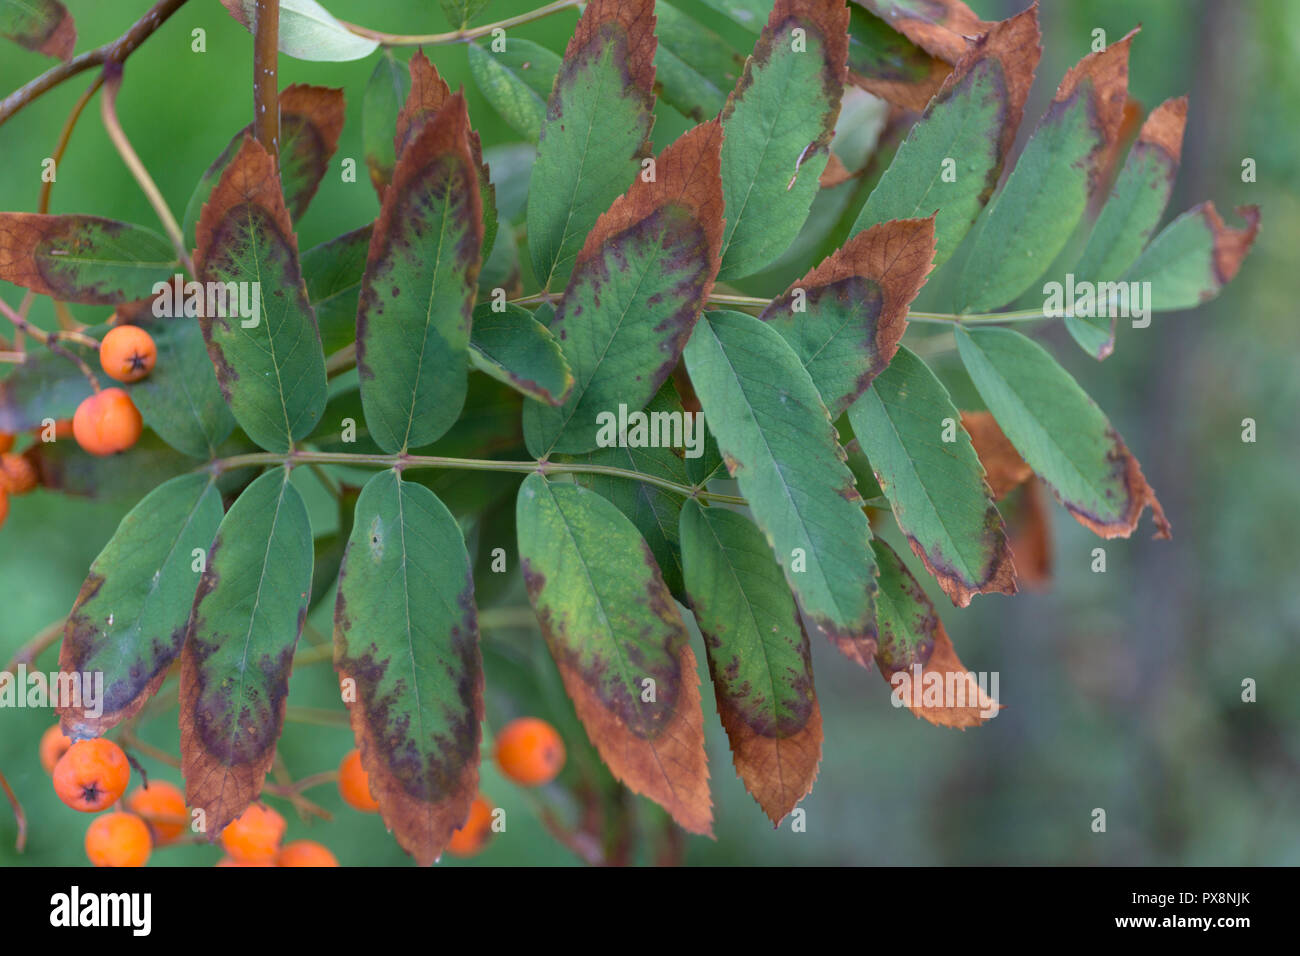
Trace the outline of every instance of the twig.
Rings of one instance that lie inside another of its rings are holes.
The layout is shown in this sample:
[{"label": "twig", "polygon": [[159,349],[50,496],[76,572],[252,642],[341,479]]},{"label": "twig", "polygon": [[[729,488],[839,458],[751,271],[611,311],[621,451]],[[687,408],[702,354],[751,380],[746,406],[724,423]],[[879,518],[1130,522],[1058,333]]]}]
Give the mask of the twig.
[{"label": "twig", "polygon": [[119,735],[121,742],[129,748],[137,750],[144,755],[160,762],[175,769],[181,769],[181,761],[169,753],[143,741],[138,737],[132,728],[127,727],[122,729]]},{"label": "twig", "polygon": [[256,138],[278,164],[280,121],[278,101],[278,70],[279,0],[256,0],[254,34],[254,75],[253,79],[254,111],[253,126]]},{"label": "twig", "polygon": [[93,392],[98,393],[101,389],[99,380],[86,362],[57,343],[61,340],[75,341],[88,347],[98,348],[99,343],[91,337],[73,331],[55,332],[45,332],[30,323],[4,301],[0,298],[0,311],[20,332],[25,333],[43,344],[52,352],[74,363],[80,370],[91,386]]},{"label": "twig", "polygon": [[68,79],[86,70],[97,67],[111,60],[121,63],[160,27],[187,0],[160,0],[145,15],[117,39],[93,50],[83,53],[53,67],[0,101],[0,125],[27,105]]},{"label": "twig", "polygon": [[3,789],[13,811],[17,825],[16,852],[23,853],[25,849],[27,830],[27,822],[25,813],[20,802],[2,773],[0,773],[0,789]]},{"label": "twig", "polygon": [[478,37],[490,35],[495,29],[506,29],[542,18],[553,13],[577,6],[583,0],[556,0],[539,8],[500,21],[471,28],[464,28],[446,33],[419,35],[402,35],[385,33],[340,20],[344,27],[355,34],[372,39],[386,46],[398,46],[439,45],[470,41]]}]

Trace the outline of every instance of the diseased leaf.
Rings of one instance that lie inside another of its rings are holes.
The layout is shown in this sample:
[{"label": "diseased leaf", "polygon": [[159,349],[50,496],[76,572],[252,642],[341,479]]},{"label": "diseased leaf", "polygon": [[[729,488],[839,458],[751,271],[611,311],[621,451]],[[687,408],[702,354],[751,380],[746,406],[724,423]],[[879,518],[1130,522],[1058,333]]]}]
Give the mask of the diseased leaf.
[{"label": "diseased leaf", "polygon": [[404,481],[392,470],[375,474],[361,493],[341,572],[335,614],[335,663],[342,686],[356,690],[348,709],[364,767],[385,823],[403,848],[425,866],[437,859],[454,831],[463,824],[477,790],[483,704],[483,681],[471,565],[459,525],[441,501],[424,486]]},{"label": "diseased leaf", "polygon": [[795,351],[817,387],[833,419],[841,415],[889,363],[906,328],[908,308],[927,278],[935,250],[935,221],[931,218],[890,221],[861,232],[771,302],[759,317],[776,329]]},{"label": "diseased leaf", "polygon": [[1218,214],[1213,203],[1207,201],[1182,214],[1158,234],[1125,276],[1127,282],[1151,282],[1149,301],[1153,311],[1169,311],[1191,308],[1213,299],[1236,274],[1252,246],[1259,228],[1259,208],[1254,205],[1238,207],[1237,214],[1247,225],[1240,229],[1228,226]]},{"label": "diseased leaf", "polygon": [[289,469],[271,469],[243,492],[222,521],[210,549],[191,612],[181,662],[179,691],[182,765],[188,807],[205,811],[209,837],[213,839],[259,795],[282,729],[290,668],[307,609],[312,580],[313,538],[304,501],[289,480]]},{"label": "diseased leaf", "polygon": [[60,672],[67,675],[102,674],[104,695],[87,708],[87,701],[67,702],[58,709],[64,732],[74,738],[98,736],[136,714],[160,687],[181,647],[199,579],[192,566],[194,549],[209,549],[223,515],[221,496],[211,475],[193,474],[176,477],[158,486],[124,517],[114,535],[94,561],[66,622],[60,653]]},{"label": "diseased leaf", "polygon": [[[1187,98],[1167,100],[1154,110],[1144,123],[1090,235],[1082,256],[1072,271],[1077,279],[1097,284],[1098,304],[1109,299],[1111,287],[1104,285],[1122,276],[1138,257],[1156,229],[1168,203],[1178,168],[1186,116]],[[1092,317],[1076,317],[1071,309],[1066,313],[1065,326],[1082,348],[1100,360],[1113,352],[1115,334],[1113,309],[1097,309],[1108,314]]]},{"label": "diseased leaf", "polygon": [[471,337],[471,359],[474,367],[494,377],[529,397],[550,405],[560,405],[567,397],[574,380],[558,342],[546,327],[537,322],[527,310],[519,306],[507,304],[503,312],[494,311],[491,303],[483,303],[474,309]]},{"label": "diseased leaf", "polygon": [[367,225],[320,244],[304,252],[301,257],[301,268],[308,297],[316,316],[325,354],[332,354],[355,340],[359,297],[372,235],[372,225]]},{"label": "diseased leaf", "polygon": [[520,487],[517,508],[519,552],[529,596],[568,693],[589,736],[611,773],[631,790],[656,801],[687,831],[711,836],[712,818],[696,664],[682,620],[650,551],[631,523],[601,496],[573,485],[552,483],[539,474],[530,474]]},{"label": "diseased leaf", "polygon": [[961,0],[852,0],[874,13],[921,48],[949,63],[956,63],[968,50],[968,40],[987,32],[994,24],[982,20]]},{"label": "diseased leaf", "polygon": [[639,410],[651,399],[675,367],[714,282],[718,265],[722,203],[719,176],[720,126],[715,121],[689,129],[658,156],[654,181],[639,179],[600,217],[575,262],[573,274],[549,331],[558,339],[576,381],[564,405],[558,408],[532,403],[525,404],[524,428],[529,450],[538,459],[552,452],[580,454],[596,448],[600,413],[617,413],[620,403]]},{"label": "diseased leaf", "polygon": [[[286,452],[294,442],[310,433],[319,420],[327,399],[325,366],[319,334],[300,271],[296,237],[286,211],[273,158],[256,140],[247,137],[203,208],[197,229],[198,245],[195,261],[200,280],[236,292],[217,313],[200,317],[203,334],[222,391],[237,422],[254,442],[269,451]],[[245,315],[234,304],[247,293],[255,315]]]},{"label": "diseased leaf", "polygon": [[981,462],[965,431],[957,424],[960,417],[945,388],[920,358],[902,347],[894,359],[849,411],[853,430],[909,544],[955,605],[965,607],[976,593],[1016,593],[1015,574],[1002,519],[990,495]]},{"label": "diseased leaf", "polygon": [[1038,479],[1032,475],[1026,482],[1010,492],[1000,505],[1006,520],[1009,543],[1015,561],[1018,585],[1039,591],[1050,585],[1053,571],[1053,560],[1051,540],[1051,523],[1046,499]]},{"label": "diseased leaf", "polygon": [[1095,190],[1105,156],[1119,134],[1127,92],[1128,53],[1136,29],[1101,52],[1088,54],[1066,74],[1045,114],[978,229],[960,281],[959,301],[961,312],[984,312],[1006,305],[1026,290],[1051,264],[1064,247],[1083,214],[1090,194]]},{"label": "diseased leaf", "polygon": [[1027,481],[1033,476],[1033,472],[1002,431],[992,414],[986,411],[962,411],[960,424],[968,435],[985,473],[985,477],[994,500],[1000,500],[1015,488]]},{"label": "diseased leaf", "polygon": [[75,215],[60,216],[11,212],[0,213],[0,279],[64,302],[103,305],[113,305],[151,297],[155,283],[169,280],[179,269],[179,260],[167,239],[139,226],[93,216]]},{"label": "diseased leaf", "polygon": [[722,181],[726,207],[720,278],[732,279],[750,275],[774,261],[792,243],[808,215],[828,157],[846,75],[848,8],[821,0],[777,0],[767,24],[723,110]]},{"label": "diseased leaf", "polygon": [[527,229],[534,272],[543,289],[563,288],[598,217],[626,190],[640,169],[640,160],[650,154],[650,130],[653,122],[655,34],[654,0],[590,0],[568,45],[548,103],[528,198]]},{"label": "diseased leaf", "polygon": [[[280,0],[279,11],[278,49],[282,53],[300,60],[332,62],[358,60],[370,55],[379,45],[378,41],[351,32],[315,0]],[[237,21],[252,33],[256,18],[257,0],[221,0],[222,4]]]},{"label": "diseased leaf", "polygon": [[370,77],[363,97],[362,126],[363,151],[372,184],[382,200],[383,191],[391,180],[396,160],[396,152],[393,134],[399,112],[408,95],[410,84],[409,71],[393,55],[390,49],[385,48]]},{"label": "diseased leaf", "polygon": [[[0,433],[15,434],[41,426],[45,419],[58,420],[72,418],[78,405],[91,394],[90,384],[75,364],[45,348],[27,348],[23,362],[5,366],[8,373],[0,382]],[[92,350],[70,341],[61,344],[65,350],[82,358],[91,368],[103,388],[115,384],[98,370],[97,354]],[[106,330],[103,326],[86,330],[88,335],[99,339]]]},{"label": "diseased leaf", "polygon": [[513,129],[532,143],[537,143],[546,117],[547,102],[562,64],[561,58],[541,45],[519,38],[505,37],[505,50],[497,52],[475,42],[467,44],[470,70],[476,84],[491,105]]},{"label": "diseased leaf", "polygon": [[[51,492],[126,505],[139,501],[162,481],[193,471],[195,460],[166,445],[154,432],[146,431],[128,453],[101,457],[87,455],[71,436],[52,442],[34,442],[23,454],[37,470],[41,487]],[[232,453],[252,448],[229,449]]]},{"label": "diseased leaf", "polygon": [[469,141],[469,123],[463,96],[458,93],[401,149],[392,185],[386,192],[372,235],[357,317],[357,364],[366,419],[372,436],[386,452],[395,453],[431,444],[457,420],[465,398],[471,318],[482,241],[480,199]]},{"label": "diseased leaf", "polygon": [[1131,535],[1144,509],[1150,505],[1159,537],[1170,537],[1170,526],[1138,463],[1100,409],[1040,345],[1013,330],[996,328],[974,329],[957,328],[956,339],[960,356],[980,395],[1017,451],[1079,522],[1104,538]]},{"label": "diseased leaf", "polygon": [[689,118],[702,122],[717,116],[743,70],[745,58],[734,51],[720,35],[663,0],[655,4],[657,47],[654,60],[655,67],[656,91],[661,99]]},{"label": "diseased leaf", "polygon": [[707,312],[684,351],[690,375],[731,476],[737,480],[757,523],[771,545],[803,612],[850,658],[866,668],[875,649],[873,598],[875,569],[869,546],[871,535],[861,502],[824,404],[798,358],[775,330],[742,312]]},{"label": "diseased leaf", "polygon": [[878,603],[880,649],[876,658],[881,673],[894,689],[895,705],[906,704],[915,715],[936,725],[963,729],[981,724],[992,718],[1000,708],[962,665],[931,602],[895,551],[879,538],[872,541],[880,571]]},{"label": "diseased leaf", "polygon": [[28,49],[62,60],[68,60],[74,52],[77,36],[74,20],[64,5],[56,0],[0,0],[0,35]]},{"label": "diseased leaf", "polygon": [[1015,138],[1040,54],[1036,5],[1018,16],[993,25],[987,34],[975,39],[900,147],[853,224],[854,232],[885,221],[935,214],[936,266],[945,262],[957,248],[995,188]]},{"label": "diseased leaf", "polygon": [[822,722],[814,687],[809,644],[797,608],[762,533],[743,515],[688,500],[681,510],[681,536],[686,585],[705,644],[720,717],[729,739],[737,774],[776,826],[812,788],[821,756]]},{"label": "diseased leaf", "polygon": [[773,0],[703,0],[705,5],[726,16],[757,36],[762,30],[773,7]]},{"label": "diseased leaf", "polygon": [[850,81],[884,100],[916,112],[923,111],[953,69],[949,63],[919,48],[903,35],[894,31],[877,16],[859,5],[850,2],[849,43],[847,58]]}]

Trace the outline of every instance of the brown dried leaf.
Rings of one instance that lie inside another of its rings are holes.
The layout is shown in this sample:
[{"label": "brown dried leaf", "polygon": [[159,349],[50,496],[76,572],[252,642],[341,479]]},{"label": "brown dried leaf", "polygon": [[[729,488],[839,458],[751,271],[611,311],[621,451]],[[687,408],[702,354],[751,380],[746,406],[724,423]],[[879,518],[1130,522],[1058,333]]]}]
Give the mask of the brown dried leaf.
[{"label": "brown dried leaf", "polygon": [[961,424],[970,436],[975,450],[986,473],[986,479],[995,500],[1000,500],[1012,490],[1033,477],[1033,472],[1006,437],[992,414],[986,411],[961,411]]}]

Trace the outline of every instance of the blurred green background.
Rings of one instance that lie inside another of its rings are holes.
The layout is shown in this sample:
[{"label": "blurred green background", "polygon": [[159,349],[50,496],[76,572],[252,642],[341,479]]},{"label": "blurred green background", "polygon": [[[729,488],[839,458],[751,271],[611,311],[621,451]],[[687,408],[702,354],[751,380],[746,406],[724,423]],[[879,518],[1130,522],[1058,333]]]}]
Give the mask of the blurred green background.
[{"label": "blurred green background", "polygon": [[[999,672],[1003,712],[989,725],[966,733],[935,728],[893,708],[881,677],[852,667],[815,634],[812,644],[827,741],[817,786],[805,802],[807,831],[774,830],[737,781],[703,676],[718,840],[665,841],[662,814],[643,800],[630,801],[628,818],[646,840],[641,862],[669,850],[696,864],[1300,864],[1300,660],[1295,647],[1300,628],[1300,515],[1295,492],[1300,453],[1296,247],[1300,230],[1300,4],[1284,0],[1057,0],[1041,5],[1045,53],[1021,135],[1032,126],[1063,72],[1088,50],[1095,26],[1115,40],[1138,22],[1129,90],[1147,108],[1186,91],[1192,98],[1182,168],[1169,215],[1210,197],[1223,213],[1247,201],[1262,206],[1263,226],[1253,254],[1220,299],[1190,314],[1158,314],[1148,330],[1121,329],[1116,355],[1100,365],[1078,351],[1060,328],[1042,330],[1042,339],[1105,409],[1140,459],[1175,528],[1172,542],[1150,541],[1147,522],[1132,539],[1106,542],[1108,573],[1090,573],[1091,550],[1101,543],[1052,505],[1057,579],[1049,592],[982,597],[964,612],[939,604],[948,631],[968,669]],[[200,174],[251,115],[251,39],[215,0],[192,0],[128,61],[119,105],[123,126],[179,216]],[[71,499],[38,492],[16,501],[0,537],[0,665],[36,631],[67,614],[90,562],[132,502]],[[15,824],[0,801],[0,865],[85,863],[80,839],[89,820],[58,803],[37,760],[36,741],[53,719],[49,712],[0,710],[0,766],[26,808],[30,831],[26,854],[14,854]],[[377,55],[342,65],[281,59],[281,81],[345,87],[349,111],[338,155],[359,161],[356,184],[329,174],[299,227],[301,249],[372,220],[378,207],[361,158],[361,96]],[[573,751],[571,779],[589,759],[535,630],[488,632],[489,721],[534,711],[561,725]],[[155,226],[155,218],[103,133],[96,101],[82,119],[59,171],[50,211],[91,213]],[[0,127],[0,209],[35,210],[42,167],[89,72],[60,87]],[[570,864],[577,859],[547,832],[538,813],[543,802],[572,817],[570,796],[556,788],[534,795],[507,783],[485,762],[484,793],[507,812],[508,827],[473,864]],[[409,863],[377,819],[344,808],[331,786],[309,793],[335,820],[304,823],[279,799],[293,837],[311,836],[351,865]],[[435,0],[330,0],[338,17],[392,33],[438,32],[448,28]],[[293,723],[280,750],[295,778],[333,768],[352,743],[345,728]],[[143,0],[65,0],[77,21],[80,51],[114,38],[148,6]],[[517,141],[472,85],[461,45],[427,51],[452,86],[466,84],[473,120],[487,146]],[[342,710],[328,664],[300,668],[293,678],[290,706]],[[12,90],[48,67],[49,60],[7,44],[0,60],[0,91]],[[577,15],[566,11],[512,32],[561,51]],[[214,863],[221,853],[205,845],[156,852],[151,865]],[[176,753],[175,708],[144,725],[142,738]],[[747,35],[692,0],[677,4],[746,50]],[[658,149],[689,124],[664,106],[654,132]],[[526,0],[493,0],[477,22],[500,19],[536,5]],[[986,20],[1018,13],[1022,0],[972,0]],[[942,359],[937,366],[960,399],[964,385],[959,367]],[[308,481],[315,515],[328,528],[331,507]],[[1239,440],[1244,417],[1258,421],[1258,443]],[[329,601],[311,619],[319,634],[329,634]],[[1257,160],[1258,182],[1241,182],[1242,158]],[[149,772],[179,783],[178,771],[145,759]],[[1258,682],[1258,703],[1240,701],[1244,678]],[[194,28],[206,30],[207,53],[190,52]],[[1089,829],[1097,806],[1107,812],[1107,833]],[[48,301],[31,313],[42,326],[54,322]],[[525,603],[517,586],[497,602],[507,608]],[[0,294],[17,306],[21,290],[0,282]],[[77,309],[82,321],[101,321],[107,310]]]}]

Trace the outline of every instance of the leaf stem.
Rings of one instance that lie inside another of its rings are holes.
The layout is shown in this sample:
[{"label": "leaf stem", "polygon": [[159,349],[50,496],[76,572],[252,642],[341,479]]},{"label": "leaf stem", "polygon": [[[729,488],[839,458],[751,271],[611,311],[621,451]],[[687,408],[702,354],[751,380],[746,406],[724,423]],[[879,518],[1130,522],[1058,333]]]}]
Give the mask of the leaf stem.
[{"label": "leaf stem", "polygon": [[101,115],[106,131],[123,160],[153,208],[178,254],[181,263],[192,277],[197,275],[180,227],[147,169],[134,150],[119,122],[116,111],[116,99],[122,78],[122,63],[110,60],[104,67],[104,87],[101,99]]},{"label": "leaf stem", "polygon": [[5,794],[10,804],[16,820],[17,828],[17,834],[15,848],[17,853],[22,854],[25,848],[27,832],[27,819],[21,803],[2,773],[0,773],[0,788]]},{"label": "leaf stem", "polygon": [[98,393],[101,389],[99,379],[85,361],[59,344],[60,340],[74,341],[87,347],[98,349],[99,345],[98,341],[81,333],[71,331],[47,332],[35,326],[8,305],[4,300],[0,298],[0,311],[19,331],[28,335],[45,345],[52,353],[57,354],[75,364],[90,384],[93,392]]},{"label": "leaf stem", "polygon": [[404,35],[385,33],[344,21],[339,22],[350,32],[376,41],[386,46],[399,46],[442,45],[468,41],[483,36],[490,35],[495,29],[505,29],[537,20],[554,13],[578,6],[581,0],[554,0],[552,2],[533,10],[492,23],[470,28],[464,27],[453,32],[419,35]]}]

